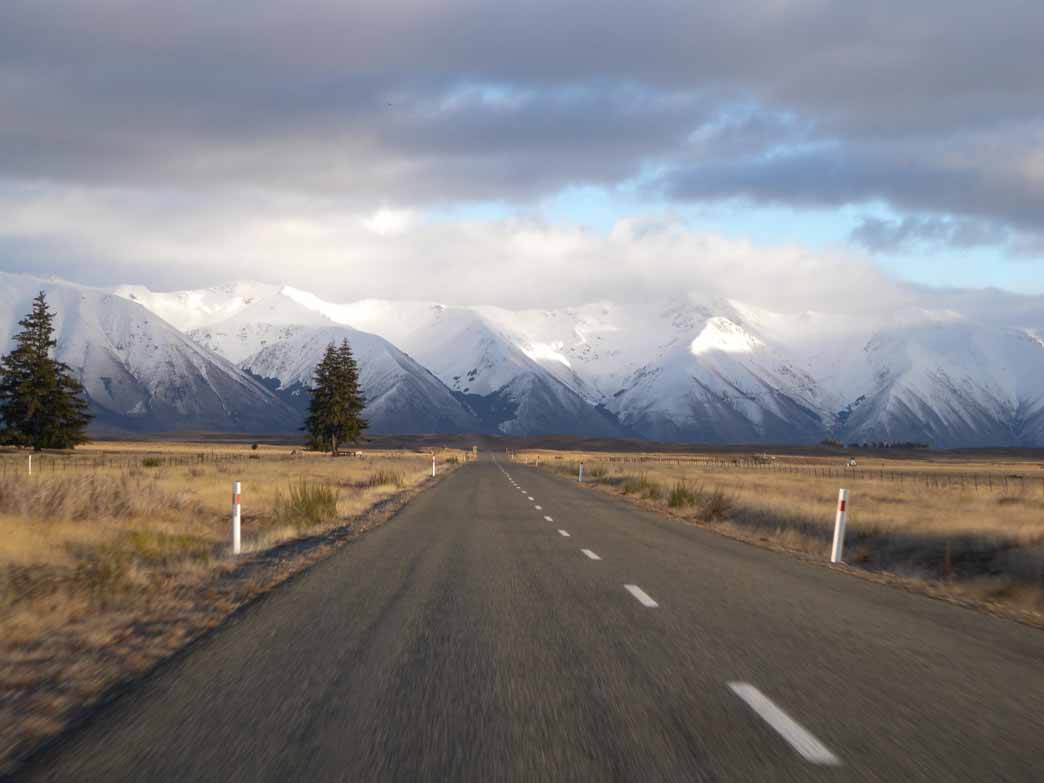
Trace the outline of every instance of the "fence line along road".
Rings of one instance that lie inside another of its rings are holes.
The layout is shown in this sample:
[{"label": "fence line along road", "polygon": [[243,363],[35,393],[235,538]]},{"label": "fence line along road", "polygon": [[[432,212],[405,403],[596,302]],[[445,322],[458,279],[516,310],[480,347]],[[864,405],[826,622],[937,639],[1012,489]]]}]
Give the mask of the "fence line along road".
[{"label": "fence line along road", "polygon": [[759,458],[716,458],[690,457],[608,456],[594,460],[587,458],[588,467],[592,462],[619,465],[646,465],[693,466],[718,471],[762,471],[783,475],[800,475],[818,479],[891,482],[899,484],[923,485],[927,488],[1008,490],[1015,489],[1024,491],[1038,485],[1044,495],[1044,475],[1035,477],[1022,474],[947,472],[914,469],[904,470],[858,467],[838,467],[790,464]]}]

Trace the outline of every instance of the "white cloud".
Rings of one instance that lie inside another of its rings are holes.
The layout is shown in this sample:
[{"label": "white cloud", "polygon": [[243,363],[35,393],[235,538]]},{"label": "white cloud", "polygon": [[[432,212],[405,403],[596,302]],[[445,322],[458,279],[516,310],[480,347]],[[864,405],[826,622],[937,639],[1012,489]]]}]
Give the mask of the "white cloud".
[{"label": "white cloud", "polygon": [[392,236],[400,234],[407,230],[415,220],[415,212],[411,210],[399,210],[382,207],[363,220],[363,225],[370,231],[381,236]]},{"label": "white cloud", "polygon": [[421,214],[385,208],[358,213],[329,200],[244,194],[207,199],[170,194],[159,196],[123,191],[80,192],[74,189],[37,187],[12,194],[0,192],[0,257],[17,258],[9,249],[31,245],[35,250],[21,265],[0,262],[23,271],[60,274],[94,284],[139,283],[158,289],[197,287],[233,279],[254,278],[323,293],[325,299],[353,300],[365,297],[431,299],[452,303],[515,306],[560,306],[606,299],[629,301],[680,296],[688,292],[737,300],[779,309],[858,310],[902,302],[910,293],[865,259],[851,254],[815,252],[793,245],[765,246],[695,230],[673,219],[634,218],[619,221],[605,234],[575,225],[519,219],[491,221],[425,219]]}]

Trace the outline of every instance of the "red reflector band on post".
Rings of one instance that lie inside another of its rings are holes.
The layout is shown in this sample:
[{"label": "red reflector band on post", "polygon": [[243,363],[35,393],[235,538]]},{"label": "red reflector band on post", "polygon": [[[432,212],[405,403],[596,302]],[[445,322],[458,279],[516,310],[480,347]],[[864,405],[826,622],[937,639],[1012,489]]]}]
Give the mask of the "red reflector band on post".
[{"label": "red reflector band on post", "polygon": [[846,509],[846,502],[845,500],[841,500],[839,506],[839,511],[844,512]]},{"label": "red reflector band on post", "polygon": [[240,505],[240,500],[241,496],[237,494],[233,496],[233,504],[236,505]]}]

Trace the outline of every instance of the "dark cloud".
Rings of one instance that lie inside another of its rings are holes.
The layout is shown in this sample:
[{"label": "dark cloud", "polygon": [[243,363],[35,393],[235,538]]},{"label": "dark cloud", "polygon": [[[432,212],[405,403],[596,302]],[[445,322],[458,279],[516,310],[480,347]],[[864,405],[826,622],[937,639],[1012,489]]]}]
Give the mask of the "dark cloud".
[{"label": "dark cloud", "polygon": [[[1013,0],[851,3],[840,0],[738,0],[728,3],[681,0],[494,3],[483,0],[283,3],[266,0],[154,2],[66,0],[4,0],[0,10],[0,179],[125,188],[141,191],[251,189],[413,205],[468,199],[526,200],[573,184],[616,184],[651,169],[669,172],[658,184],[673,198],[705,200],[740,197],[760,202],[829,207],[878,199],[901,213],[938,215],[959,245],[963,226],[992,224],[1034,234],[1044,231],[1044,58],[1040,44],[1044,5]],[[910,235],[936,230],[928,224],[899,228]],[[885,237],[883,227],[870,227],[856,238]]]},{"label": "dark cloud", "polygon": [[924,243],[960,249],[1004,245],[1011,240],[1011,232],[1002,226],[982,221],[931,216],[927,217],[908,216],[901,219],[892,220],[873,217],[865,217],[852,232],[852,240],[872,251],[891,253],[905,249],[910,245]]},{"label": "dark cloud", "polygon": [[936,149],[910,144],[853,145],[838,141],[809,144],[804,148],[776,150],[756,157],[701,162],[669,171],[659,183],[672,198],[683,200],[744,199],[758,203],[825,208],[876,201],[886,202],[898,211],[928,212],[948,216],[963,216],[974,220],[939,218],[967,232],[975,224],[992,221],[998,237],[1006,224],[1031,232],[1044,229],[1044,178],[1031,166],[1032,150],[1014,144],[997,145],[990,156],[981,147],[994,145],[975,138]]}]

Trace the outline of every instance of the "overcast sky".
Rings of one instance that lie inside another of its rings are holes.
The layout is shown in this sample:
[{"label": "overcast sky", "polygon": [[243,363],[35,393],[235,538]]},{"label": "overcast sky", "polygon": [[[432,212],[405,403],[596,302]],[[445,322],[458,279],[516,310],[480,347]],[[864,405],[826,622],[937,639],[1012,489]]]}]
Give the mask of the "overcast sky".
[{"label": "overcast sky", "polygon": [[140,283],[158,289],[194,287],[240,277],[285,282],[337,299],[379,296],[538,306],[711,290],[782,306],[811,306],[873,289],[882,297],[903,296],[907,281],[937,286],[998,287],[1044,293],[1044,3],[946,0],[862,3],[815,0],[492,2],[355,2],[3,0],[0,4],[0,269],[58,275],[91,284]]}]

